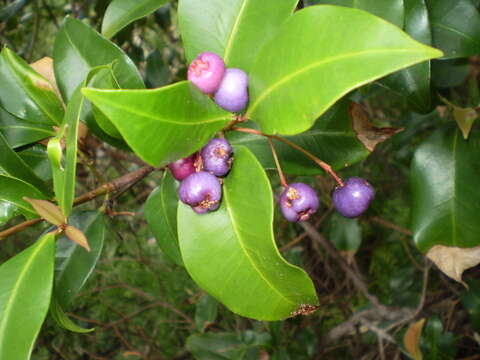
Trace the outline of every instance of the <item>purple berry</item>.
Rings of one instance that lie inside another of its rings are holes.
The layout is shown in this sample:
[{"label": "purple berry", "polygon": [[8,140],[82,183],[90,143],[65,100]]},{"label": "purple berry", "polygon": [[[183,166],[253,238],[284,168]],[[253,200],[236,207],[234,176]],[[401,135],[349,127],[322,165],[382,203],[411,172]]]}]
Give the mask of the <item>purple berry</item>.
[{"label": "purple berry", "polygon": [[219,138],[211,139],[208,144],[203,147],[200,153],[203,163],[204,170],[216,176],[222,176],[226,175],[229,171],[233,160],[232,156],[233,152],[232,146],[228,142],[227,140]]},{"label": "purple berry", "polygon": [[307,221],[312,214],[316,212],[319,206],[319,201],[316,193],[309,185],[302,183],[289,184],[289,187],[284,190],[280,198],[280,206],[283,214],[286,219],[292,222]]},{"label": "purple berry", "polygon": [[188,69],[188,79],[198,87],[203,93],[207,94],[214,93],[218,88],[224,76],[225,70],[225,65],[223,59],[216,54],[211,52],[203,52],[197,56],[197,57],[190,65]]},{"label": "purple berry", "polygon": [[171,171],[173,176],[176,180],[181,181],[196,171],[196,165],[198,154],[196,153],[184,158],[183,158],[171,163],[168,165]]},{"label": "purple berry", "polygon": [[245,109],[248,102],[248,75],[243,70],[235,68],[228,68],[225,72],[224,76],[216,93],[215,94],[214,99],[217,104],[224,109],[231,112],[239,112]]},{"label": "purple berry", "polygon": [[333,203],[337,211],[342,215],[348,218],[353,218],[358,216],[365,212],[368,209],[369,205],[374,198],[375,194],[374,188],[364,179],[357,177],[352,177],[344,181],[344,185],[336,188],[333,193]]},{"label": "purple berry", "polygon": [[182,202],[191,206],[195,212],[201,214],[215,210],[219,207],[219,203],[222,196],[222,188],[219,180],[213,175],[207,172],[201,171],[190,175],[181,182],[179,190],[179,197]]}]

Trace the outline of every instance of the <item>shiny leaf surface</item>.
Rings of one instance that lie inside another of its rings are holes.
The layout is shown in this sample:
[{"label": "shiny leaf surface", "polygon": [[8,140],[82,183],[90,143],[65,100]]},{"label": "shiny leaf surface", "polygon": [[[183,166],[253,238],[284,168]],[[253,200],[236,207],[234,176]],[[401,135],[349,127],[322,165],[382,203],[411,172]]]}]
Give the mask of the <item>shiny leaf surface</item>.
[{"label": "shiny leaf surface", "polygon": [[161,185],[152,192],[145,203],[144,213],[149,227],[156,239],[159,246],[165,254],[177,264],[183,266],[183,263],[178,243],[177,228],[177,209],[178,205],[177,184],[170,171],[165,171],[163,177]]},{"label": "shiny leaf surface", "polygon": [[83,328],[73,322],[68,316],[58,302],[54,296],[50,306],[50,315],[58,325],[64,329],[77,333],[87,333],[91,332],[95,330],[94,328]]},{"label": "shiny leaf surface", "polygon": [[318,303],[312,281],[303,270],[286,262],[280,255],[275,243],[272,226],[273,216],[273,197],[269,181],[263,169],[252,153],[246,147],[236,147],[235,152],[235,161],[231,171],[224,181],[222,204],[217,211],[201,215],[194,213],[190,207],[180,202],[178,212],[178,230],[180,247],[185,266],[192,277],[200,286],[234,312],[241,315],[259,320],[279,320],[292,316],[310,306],[314,306]]},{"label": "shiny leaf surface", "polygon": [[55,235],[50,233],[43,236],[28,248],[5,262],[0,267],[0,359],[30,359],[30,355],[41,326],[47,314],[50,302],[53,280],[54,267]]},{"label": "shiny leaf surface", "polygon": [[[396,27],[372,15],[360,10],[327,5],[310,6],[298,12],[285,22],[279,31],[262,49],[250,73],[250,104],[246,115],[251,119],[260,123],[263,131],[270,134],[277,133],[288,135],[303,132],[312,126],[315,120],[337,100],[348,92],[364,84],[411,65],[442,55],[440,51],[416,42]],[[365,32],[373,36],[364,37]]]},{"label": "shiny leaf surface", "polygon": [[214,134],[225,126],[231,118],[231,114],[217,107],[210,98],[202,93],[188,82],[184,81],[173,85],[153,90],[104,90],[85,88],[82,93],[109,118],[134,152],[144,160],[154,166],[164,165],[193,153],[206,143]]},{"label": "shiny leaf surface", "polygon": [[298,0],[264,0],[260,1],[254,0],[179,0],[179,24],[185,49],[188,64],[200,53],[206,51],[211,51],[222,57],[228,67],[239,67],[248,73],[257,55],[265,42],[273,36],[283,22],[291,16]]},{"label": "shiny leaf surface", "polygon": [[480,240],[478,236],[480,232],[480,193],[476,190],[480,177],[480,133],[472,131],[468,141],[463,140],[461,132],[458,128],[444,127],[439,129],[416,150],[411,171],[411,182],[413,195],[412,222],[412,228],[416,245],[423,253],[435,245],[441,245],[459,247],[474,247],[480,245]]},{"label": "shiny leaf surface", "polygon": [[0,175],[0,200],[7,202],[16,206],[23,212],[27,213],[31,215],[37,216],[37,214],[30,204],[23,199],[23,197],[27,197],[37,199],[46,199],[45,195],[31,185],[21,180],[2,175]]}]

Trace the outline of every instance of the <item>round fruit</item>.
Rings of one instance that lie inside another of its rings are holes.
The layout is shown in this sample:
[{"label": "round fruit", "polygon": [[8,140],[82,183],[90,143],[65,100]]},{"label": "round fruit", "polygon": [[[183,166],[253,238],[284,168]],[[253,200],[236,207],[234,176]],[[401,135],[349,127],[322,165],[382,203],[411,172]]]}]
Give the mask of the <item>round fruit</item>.
[{"label": "round fruit", "polygon": [[229,171],[231,167],[233,159],[232,157],[233,151],[232,147],[227,140],[219,138],[211,139],[208,144],[203,147],[200,153],[203,163],[204,170],[216,176],[222,176],[226,175]]},{"label": "round fruit", "polygon": [[248,102],[248,75],[243,70],[235,68],[228,68],[225,72],[224,76],[217,91],[214,96],[214,99],[217,104],[224,109],[231,112],[240,112],[245,109]]},{"label": "round fruit", "polygon": [[225,70],[225,65],[223,59],[216,54],[211,52],[203,52],[191,63],[188,69],[188,80],[195,84],[202,92],[207,94],[214,93],[218,88],[224,76]]},{"label": "round fruit", "polygon": [[283,214],[286,219],[292,222],[307,221],[312,214],[316,212],[319,206],[319,201],[316,193],[309,185],[302,183],[295,183],[290,185],[282,192],[280,199],[280,206]]},{"label": "round fruit", "polygon": [[195,212],[201,214],[218,209],[222,194],[222,190],[220,182],[215,176],[207,172],[201,171],[190,175],[181,182],[179,190],[179,199],[186,204],[191,206]]},{"label": "round fruit", "polygon": [[365,212],[368,208],[375,195],[374,188],[364,179],[357,177],[352,177],[344,181],[344,185],[336,188],[333,193],[333,203],[337,211],[342,215],[349,218],[353,218],[358,216]]},{"label": "round fruit", "polygon": [[176,180],[181,181],[196,171],[195,163],[198,156],[198,154],[196,153],[184,158],[183,158],[171,163],[168,165],[171,171],[173,176]]}]

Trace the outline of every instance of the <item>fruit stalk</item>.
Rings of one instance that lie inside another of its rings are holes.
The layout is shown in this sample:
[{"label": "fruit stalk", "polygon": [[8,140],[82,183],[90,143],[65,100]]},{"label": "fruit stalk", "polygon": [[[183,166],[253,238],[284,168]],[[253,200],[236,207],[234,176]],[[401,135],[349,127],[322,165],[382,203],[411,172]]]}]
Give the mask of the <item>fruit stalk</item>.
[{"label": "fruit stalk", "polygon": [[272,151],[272,155],[273,155],[276,166],[280,179],[280,181],[282,185],[284,188],[288,188],[288,184],[286,180],[285,176],[282,170],[278,156],[272,140],[269,136],[268,138],[268,141]]}]

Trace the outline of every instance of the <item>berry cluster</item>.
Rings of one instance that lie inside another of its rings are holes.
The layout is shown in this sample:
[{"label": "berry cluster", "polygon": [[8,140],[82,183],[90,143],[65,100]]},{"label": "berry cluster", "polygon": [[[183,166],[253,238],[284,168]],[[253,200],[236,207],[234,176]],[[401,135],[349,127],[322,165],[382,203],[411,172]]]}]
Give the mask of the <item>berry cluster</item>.
[{"label": "berry cluster", "polygon": [[248,76],[243,70],[236,68],[226,68],[223,59],[216,54],[211,52],[203,52],[191,63],[188,69],[188,80],[195,84],[204,94],[213,94],[214,101],[221,107],[226,110],[232,112],[240,112],[244,110],[248,102]]},{"label": "berry cluster", "polygon": [[179,190],[179,197],[181,201],[188,205],[190,205],[195,212],[201,214],[216,210],[219,206],[222,195],[222,188],[221,183],[218,177],[226,176],[231,168],[233,160],[233,149],[226,139],[214,138],[197,153],[169,164],[170,169],[174,178],[181,182]]}]

